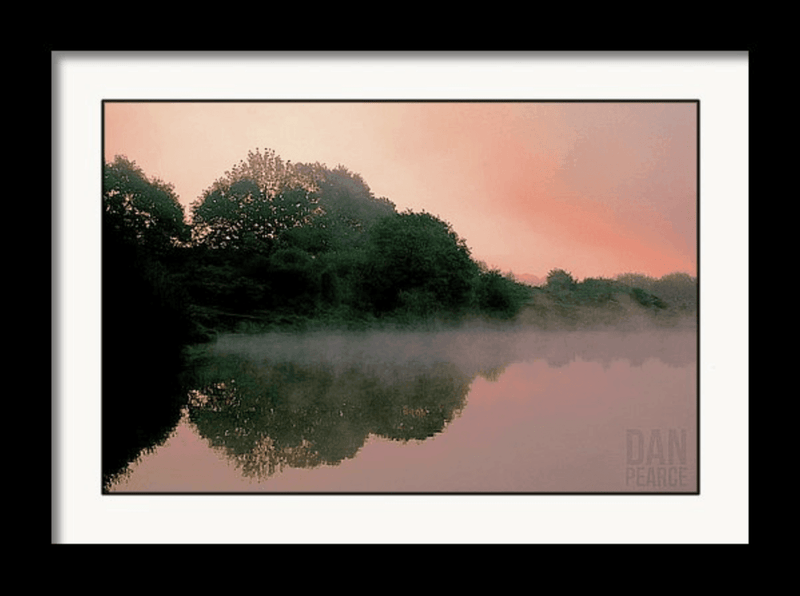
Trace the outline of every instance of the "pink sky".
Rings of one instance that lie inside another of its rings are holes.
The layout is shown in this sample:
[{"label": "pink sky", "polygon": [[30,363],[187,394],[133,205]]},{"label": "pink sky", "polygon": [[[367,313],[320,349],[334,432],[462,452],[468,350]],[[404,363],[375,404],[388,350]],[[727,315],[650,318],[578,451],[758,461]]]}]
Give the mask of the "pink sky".
[{"label": "pink sky", "polygon": [[635,272],[658,276],[677,271],[697,275],[697,124],[695,103],[498,103],[402,103],[203,102],[165,103],[105,103],[105,160],[121,154],[136,162],[149,175],[173,184],[185,209],[220,176],[256,148],[273,150],[284,160],[342,165],[362,175],[376,196],[386,196],[401,210],[427,211],[449,222],[472,250],[473,257],[501,270],[544,277],[550,269],[565,268],[577,278]]}]

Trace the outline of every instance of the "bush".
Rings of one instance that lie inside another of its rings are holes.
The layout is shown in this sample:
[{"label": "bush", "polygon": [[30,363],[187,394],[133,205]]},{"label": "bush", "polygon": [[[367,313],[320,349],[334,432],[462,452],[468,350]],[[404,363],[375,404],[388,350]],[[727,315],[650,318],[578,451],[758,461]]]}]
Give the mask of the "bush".
[{"label": "bush", "polygon": [[605,304],[611,300],[619,289],[618,285],[611,280],[600,278],[587,278],[576,285],[576,293],[580,302],[592,305],[601,305]]},{"label": "bush", "polygon": [[576,289],[577,284],[573,277],[570,273],[560,269],[559,269],[549,271],[547,278],[546,289],[551,292],[558,294],[570,293]]},{"label": "bush", "polygon": [[501,275],[498,271],[490,271],[480,274],[477,281],[476,295],[479,309],[486,313],[504,318],[511,318],[518,312],[524,301],[527,291],[514,281]]}]

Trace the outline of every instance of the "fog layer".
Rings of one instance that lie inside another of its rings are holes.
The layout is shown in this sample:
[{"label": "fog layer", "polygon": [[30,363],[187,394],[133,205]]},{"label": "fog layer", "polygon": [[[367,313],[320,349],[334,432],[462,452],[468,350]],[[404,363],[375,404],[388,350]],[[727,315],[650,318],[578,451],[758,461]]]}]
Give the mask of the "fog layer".
[{"label": "fog layer", "polygon": [[440,362],[454,363],[466,374],[516,362],[542,360],[557,366],[577,359],[607,364],[617,360],[624,360],[638,366],[652,357],[670,365],[680,366],[697,361],[696,330],[640,330],[623,332],[606,330],[588,331],[545,331],[521,328],[504,330],[465,327],[455,330],[421,331],[361,331],[246,334],[222,334],[211,348],[215,354],[233,354],[257,361],[280,362],[348,367],[354,365],[403,366],[414,363],[425,365]]}]

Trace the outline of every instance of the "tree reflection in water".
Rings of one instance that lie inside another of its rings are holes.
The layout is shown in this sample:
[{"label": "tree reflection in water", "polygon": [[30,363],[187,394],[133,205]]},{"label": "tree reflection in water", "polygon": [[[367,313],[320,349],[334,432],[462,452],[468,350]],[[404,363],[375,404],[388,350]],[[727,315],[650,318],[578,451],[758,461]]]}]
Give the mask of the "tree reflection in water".
[{"label": "tree reflection in water", "polygon": [[477,376],[496,382],[510,363],[542,359],[551,367],[563,367],[576,360],[599,362],[606,370],[615,360],[624,360],[637,367],[652,357],[674,367],[697,361],[694,331],[612,333],[482,332],[470,333],[370,334],[229,336],[221,339],[207,352],[207,359],[198,372],[188,407],[189,419],[212,447],[226,455],[244,475],[252,479],[265,479],[286,468],[306,468],[336,465],[355,456],[371,436],[402,442],[421,441],[439,434],[465,409],[472,382]]},{"label": "tree reflection in water", "polygon": [[216,356],[202,373],[202,383],[192,392],[188,417],[212,446],[222,450],[244,474],[251,478],[264,479],[287,467],[313,467],[336,464],[355,456],[371,435],[404,442],[424,440],[441,432],[462,410],[473,378],[448,362],[360,365],[315,365],[253,360],[239,355]]}]

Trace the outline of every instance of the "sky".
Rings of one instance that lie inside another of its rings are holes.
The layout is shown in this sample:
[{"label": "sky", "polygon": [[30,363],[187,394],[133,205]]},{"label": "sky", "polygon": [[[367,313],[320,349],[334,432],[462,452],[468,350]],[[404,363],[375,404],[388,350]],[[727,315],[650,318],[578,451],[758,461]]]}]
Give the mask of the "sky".
[{"label": "sky", "polygon": [[504,272],[542,277],[555,268],[567,270],[577,279],[635,273],[659,277],[676,271],[697,275],[697,103],[684,102],[271,102],[108,102],[104,104],[104,158],[108,163],[118,154],[136,162],[148,176],[173,184],[185,211],[217,179],[254,149],[272,149],[285,161],[342,165],[361,175],[376,196],[389,198],[399,210],[425,211],[449,222],[470,248],[473,258]]}]

